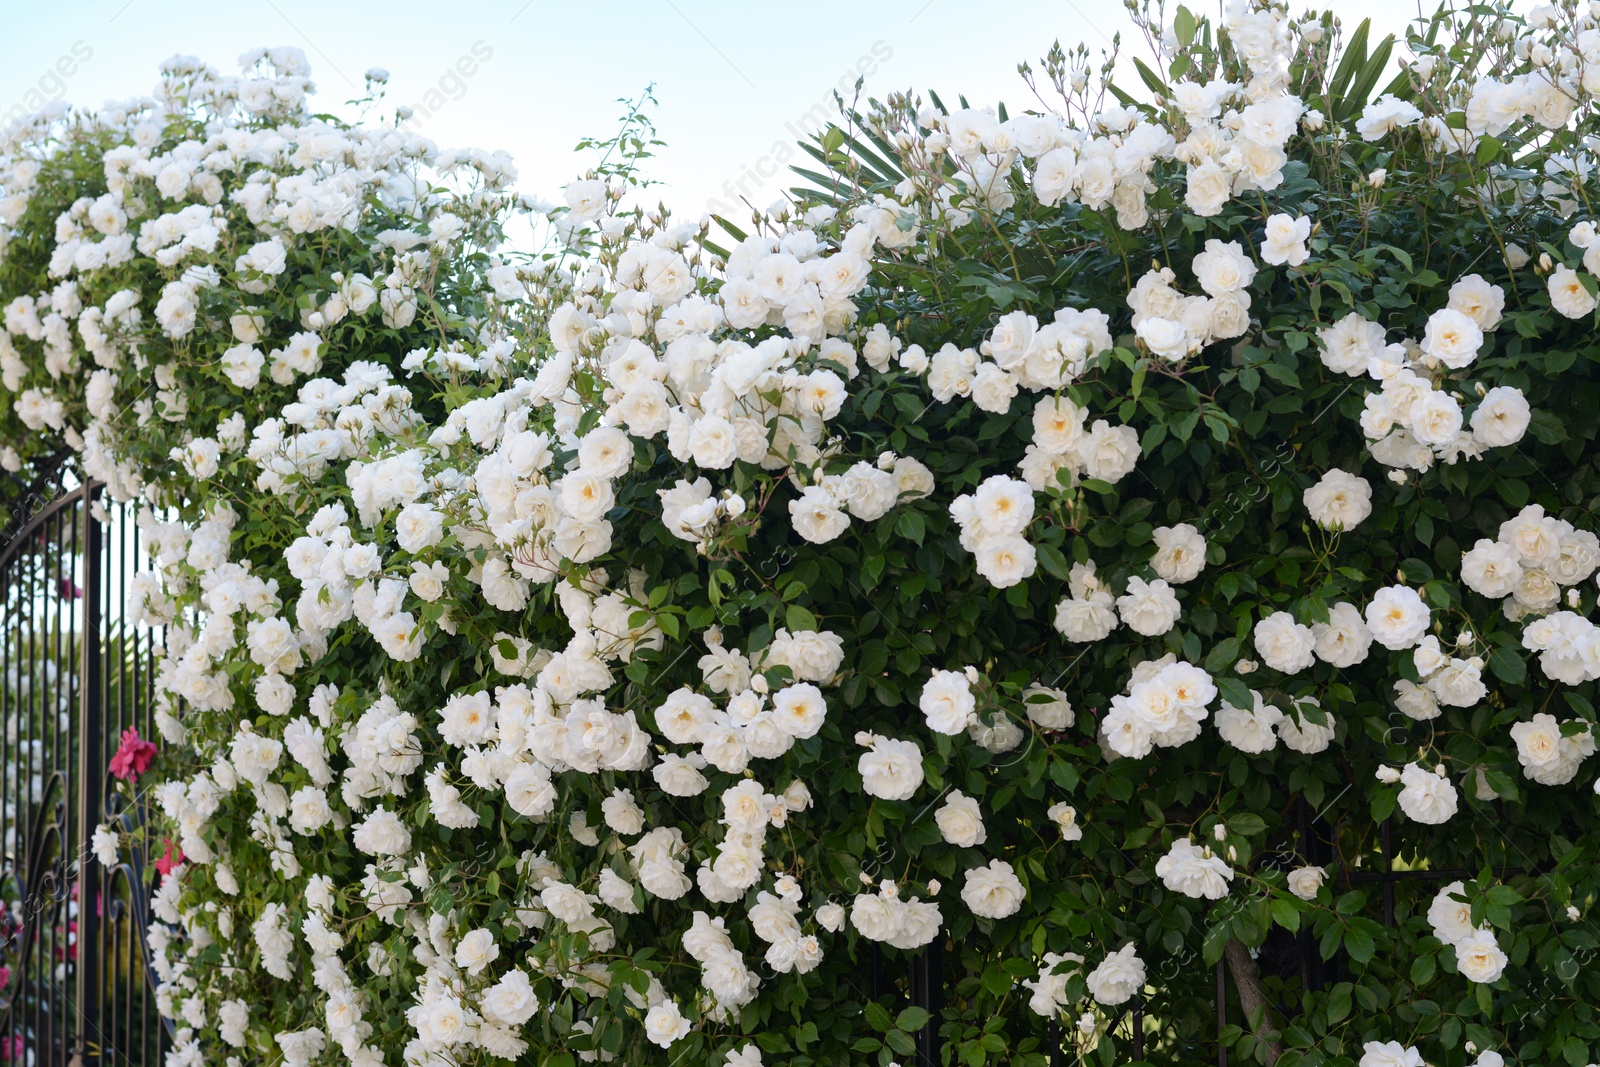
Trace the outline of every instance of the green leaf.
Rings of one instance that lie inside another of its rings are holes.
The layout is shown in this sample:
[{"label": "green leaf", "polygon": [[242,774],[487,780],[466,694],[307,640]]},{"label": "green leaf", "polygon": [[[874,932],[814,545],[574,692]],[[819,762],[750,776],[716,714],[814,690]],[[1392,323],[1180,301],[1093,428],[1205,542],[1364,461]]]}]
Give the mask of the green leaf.
[{"label": "green leaf", "polygon": [[1328,96],[1334,104],[1331,114],[1335,118],[1341,118],[1344,113],[1340,105],[1346,90],[1359,69],[1364,65],[1367,55],[1367,42],[1370,29],[1370,19],[1364,19],[1350,36],[1342,57],[1328,85]]},{"label": "green leaf", "polygon": [[876,1002],[868,1002],[864,1008],[864,1014],[869,1024],[875,1029],[881,1032],[886,1032],[892,1029],[894,1024],[887,1010],[881,1005]]},{"label": "green leaf", "polygon": [[1040,544],[1036,546],[1036,554],[1039,562],[1045,572],[1058,579],[1064,581],[1068,580],[1070,575],[1070,569],[1062,553],[1052,545]]},{"label": "green leaf", "polygon": [[1168,95],[1168,87],[1162,78],[1139,58],[1134,58],[1133,62],[1141,79],[1149,90],[1160,98]]},{"label": "green leaf", "polygon": [[1339,983],[1330,992],[1328,997],[1326,1011],[1328,1023],[1331,1025],[1341,1021],[1348,1016],[1352,1005],[1352,987],[1350,983]]},{"label": "green leaf", "polygon": [[915,1055],[916,1047],[909,1035],[898,1029],[892,1029],[886,1034],[885,1043],[903,1056]]},{"label": "green leaf", "polygon": [[1173,29],[1181,48],[1187,48],[1192,41],[1197,28],[1197,22],[1194,15],[1184,6],[1180,5],[1176,11],[1173,23]]},{"label": "green leaf", "polygon": [[909,1033],[922,1029],[932,1017],[930,1013],[921,1007],[912,1006],[902,1010],[895,1020],[896,1028]]},{"label": "green leaf", "polygon": [[1526,665],[1522,657],[1516,649],[1502,646],[1494,649],[1487,658],[1488,665],[1496,677],[1509,684],[1520,685],[1525,682],[1527,674]]},{"label": "green leaf", "polygon": [[1388,35],[1380,43],[1355,77],[1341,103],[1338,113],[1341,122],[1353,118],[1367,105],[1369,95],[1384,71],[1395,42],[1394,35]]},{"label": "green leaf", "polygon": [[1230,637],[1216,643],[1206,655],[1203,665],[1208,672],[1214,675],[1228,669],[1239,659],[1242,643],[1238,638]]},{"label": "green leaf", "polygon": [[1254,699],[1251,689],[1244,682],[1237,678],[1221,678],[1216,680],[1217,687],[1224,700],[1235,708],[1248,711],[1254,708]]},{"label": "green leaf", "polygon": [[1364,930],[1356,928],[1353,923],[1351,928],[1346,933],[1344,941],[1346,951],[1352,960],[1358,963],[1364,964],[1370,961],[1375,949],[1375,942],[1372,936]]},{"label": "green leaf", "polygon": [[1270,911],[1274,922],[1292,932],[1297,932],[1300,924],[1301,912],[1295,902],[1281,897],[1274,897],[1269,902]]},{"label": "green leaf", "polygon": [[1394,811],[1397,799],[1397,792],[1394,788],[1379,789],[1372,795],[1370,807],[1372,819],[1376,822],[1381,822],[1387,819]]},{"label": "green leaf", "polygon": [[919,545],[923,544],[925,533],[925,524],[922,514],[914,508],[907,508],[901,512],[896,522],[896,532]]},{"label": "green leaf", "polygon": [[817,620],[811,611],[799,604],[790,604],[787,609],[785,619],[786,625],[791,633],[803,631],[814,631],[819,629]]}]

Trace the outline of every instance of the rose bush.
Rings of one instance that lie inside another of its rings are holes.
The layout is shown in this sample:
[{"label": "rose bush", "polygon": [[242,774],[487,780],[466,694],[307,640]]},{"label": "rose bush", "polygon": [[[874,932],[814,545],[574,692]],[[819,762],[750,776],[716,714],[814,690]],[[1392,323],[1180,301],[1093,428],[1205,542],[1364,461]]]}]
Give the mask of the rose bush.
[{"label": "rose bush", "polygon": [[[1600,1039],[1594,774],[1595,590],[1596,235],[1590,197],[1600,26],[1592,8],[1462,6],[1414,26],[1403,68],[1385,87],[1392,44],[1271,6],[1234,3],[1219,21],[1134,14],[1154,53],[1137,97],[1097,81],[1087,51],[1053,50],[1030,79],[1043,109],[1022,116],[897,95],[848,114],[815,145],[808,188],[750,221],[685,222],[633,205],[650,133],[635,116],[556,209],[513,195],[509,160],[312,113],[304,58],[288,49],[246,55],[242,78],[174,60],[154,97],[91,115],[44,116],[0,164],[6,465],[24,469],[60,440],[115,498],[143,501],[150,560],[129,611],[168,635],[156,707],[164,746],[146,775],[185,857],[157,886],[151,940],[177,1040],[172,1063],[905,1063],[930,1023],[950,1064],[1126,1058],[1136,1017],[1146,1060],[1190,1064],[1222,1045],[1260,1063],[1587,1062]],[[904,961],[938,948],[939,1015],[907,1003]],[[531,254],[505,240],[530,212],[551,243]]]}]

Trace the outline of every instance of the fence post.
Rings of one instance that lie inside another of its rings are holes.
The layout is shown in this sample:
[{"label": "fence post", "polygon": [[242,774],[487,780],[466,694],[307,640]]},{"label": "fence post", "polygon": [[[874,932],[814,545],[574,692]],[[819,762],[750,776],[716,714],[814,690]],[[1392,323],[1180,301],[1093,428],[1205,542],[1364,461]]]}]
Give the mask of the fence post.
[{"label": "fence post", "polygon": [[931,1017],[915,1035],[916,1053],[918,1067],[939,1067],[941,1047],[939,1033],[942,1010],[942,950],[941,939],[936,937],[911,962],[910,986],[912,1003],[928,1012]]},{"label": "fence post", "polygon": [[83,583],[80,639],[82,643],[81,674],[79,682],[77,785],[77,871],[78,900],[76,944],[76,1039],[72,1067],[89,1067],[102,1061],[101,1034],[101,974],[102,877],[90,853],[90,843],[103,809],[106,768],[102,692],[101,602],[104,580],[102,570],[105,529],[91,511],[97,484],[86,480],[81,492]]},{"label": "fence post", "polygon": [[1216,1013],[1218,1031],[1217,1048],[1217,1059],[1218,1067],[1227,1067],[1229,1061],[1227,1051],[1221,1040],[1221,1031],[1227,1024],[1227,989],[1225,963],[1220,959],[1215,967]]}]

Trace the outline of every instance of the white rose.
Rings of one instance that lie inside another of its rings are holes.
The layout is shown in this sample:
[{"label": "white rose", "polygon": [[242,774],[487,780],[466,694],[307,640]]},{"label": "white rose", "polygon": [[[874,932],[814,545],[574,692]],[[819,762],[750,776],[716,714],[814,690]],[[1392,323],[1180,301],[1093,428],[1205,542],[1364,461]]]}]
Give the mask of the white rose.
[{"label": "white rose", "polygon": [[1563,265],[1552,272],[1547,281],[1547,287],[1552,307],[1564,317],[1575,319],[1584,317],[1593,312],[1597,304],[1597,300],[1584,283],[1583,278],[1575,271]]},{"label": "white rose", "polygon": [[1455,943],[1458,970],[1471,982],[1490,984],[1499,980],[1509,960],[1507,955],[1498,945],[1492,930],[1478,929]]},{"label": "white rose", "polygon": [[690,1023],[685,1019],[674,1001],[670,1000],[663,1000],[649,1009],[644,1019],[647,1038],[653,1043],[665,1048],[687,1035],[691,1028]]},{"label": "white rose", "polygon": [[1475,359],[1484,339],[1482,330],[1470,317],[1449,307],[1434,312],[1429,318],[1420,347],[1423,354],[1449,368],[1458,370],[1466,367]]},{"label": "white rose", "polygon": [[1130,426],[1111,427],[1105,420],[1097,420],[1086,435],[1074,446],[1074,454],[1090,477],[1114,484],[1133,471],[1141,452],[1138,433]]},{"label": "white rose", "polygon": [[1454,283],[1449,292],[1448,307],[1467,316],[1484,332],[1496,329],[1504,308],[1505,295],[1500,286],[1489,283],[1480,275],[1472,274],[1463,277]]},{"label": "white rose", "polygon": [[1214,238],[1206,241],[1205,250],[1193,258],[1191,267],[1201,288],[1211,296],[1216,297],[1246,289],[1254,278],[1256,271],[1254,263],[1245,255],[1239,242],[1223,242]]},{"label": "white rose", "polygon": [[847,529],[851,520],[838,506],[831,495],[820,486],[807,486],[800,496],[789,503],[789,511],[796,533],[809,542],[819,544],[834,540]]},{"label": "white rose", "polygon": [[1024,690],[1022,697],[1028,718],[1043,729],[1052,730],[1066,729],[1072,725],[1075,719],[1075,714],[1065,692],[1035,683]]},{"label": "white rose", "polygon": [[987,537],[977,546],[975,554],[975,570],[996,588],[1009,588],[1031,576],[1036,568],[1037,559],[1035,547],[1022,536]]},{"label": "white rose", "polygon": [[1078,821],[1078,815],[1076,808],[1063,802],[1056,802],[1048,808],[1046,814],[1060,829],[1064,841],[1077,841],[1083,838],[1082,826]]},{"label": "white rose", "polygon": [[601,803],[602,815],[607,826],[619,834],[632,835],[642,832],[644,820],[644,812],[634,800],[632,792],[626,789],[618,788]]},{"label": "white rose", "polygon": [[1461,580],[1470,588],[1484,596],[1497,599],[1510,595],[1521,583],[1523,571],[1518,551],[1511,545],[1480,538],[1471,550],[1462,555]]},{"label": "white rose", "polygon": [[668,857],[641,862],[638,872],[639,882],[644,889],[655,897],[668,900],[680,899],[688,892],[692,885],[681,863]]},{"label": "white rose", "polygon": [[1304,866],[1292,870],[1288,875],[1288,884],[1291,892],[1302,900],[1314,901],[1326,877],[1326,870],[1320,866]]},{"label": "white rose", "polygon": [[1152,532],[1157,551],[1151,561],[1151,566],[1161,578],[1171,583],[1180,584],[1194,579],[1205,566],[1207,545],[1205,540],[1193,526],[1185,522],[1172,527],[1158,527]]},{"label": "white rose", "polygon": [[357,849],[369,855],[382,856],[400,856],[408,852],[411,845],[411,834],[396,814],[381,805],[355,826],[351,840]]},{"label": "white rose", "polygon": [[1229,885],[1234,872],[1222,858],[1213,854],[1209,847],[1197,847],[1190,838],[1181,838],[1174,841],[1168,852],[1157,861],[1155,872],[1168,889],[1198,899],[1218,900],[1228,895]]},{"label": "white rose", "polygon": [[1456,788],[1449,778],[1424,769],[1414,763],[1408,763],[1401,773],[1402,788],[1398,798],[1399,805],[1408,818],[1420,823],[1432,825],[1442,824],[1456,813],[1458,801]]},{"label": "white rose", "polygon": [[1555,718],[1547,713],[1540,712],[1534,715],[1530,721],[1517,723],[1511,727],[1510,734],[1517,747],[1518,760],[1524,768],[1539,767],[1549,764],[1559,759],[1561,746],[1561,732],[1559,724]]},{"label": "white rose", "polygon": [[1454,898],[1466,896],[1464,882],[1458,880],[1448,884],[1437,892],[1427,912],[1427,918],[1436,937],[1443,943],[1453,945],[1471,934],[1474,930],[1471,920],[1471,904]]},{"label": "white rose", "polygon": [[1397,1042],[1383,1042],[1369,1041],[1364,1044],[1364,1053],[1359,1062],[1358,1067],[1428,1067],[1417,1048],[1404,1046]]},{"label": "white rose", "polygon": [[1000,860],[991,860],[988,865],[969,870],[961,894],[962,899],[972,913],[980,918],[1001,919],[1016,913],[1021,907],[1025,894],[1021,883],[1010,864]]},{"label": "white rose", "polygon": [[1275,749],[1278,739],[1275,730],[1284,717],[1280,709],[1264,701],[1260,694],[1251,690],[1255,705],[1250,709],[1237,708],[1225,701],[1217,713],[1215,721],[1219,733],[1227,743],[1243,752],[1257,754]]},{"label": "white rose", "polygon": [[1064,598],[1058,604],[1053,623],[1054,627],[1070,641],[1077,643],[1084,643],[1102,640],[1115,629],[1118,619],[1113,607],[1114,601],[1110,594],[1101,592],[1087,598]]},{"label": "white rose", "polygon": [[1268,218],[1265,230],[1265,241],[1260,253],[1263,261],[1270,264],[1296,266],[1304,263],[1309,256],[1305,243],[1311,234],[1312,222],[1307,216],[1294,217],[1278,212]]},{"label": "white rose", "polygon": [[1208,217],[1218,214],[1230,197],[1232,182],[1228,172],[1214,160],[1206,159],[1200,165],[1189,167],[1186,178],[1185,204],[1199,216]]},{"label": "white rose", "polygon": [[1319,331],[1318,338],[1321,343],[1319,354],[1325,366],[1336,372],[1359,377],[1366,373],[1369,361],[1385,349],[1385,332],[1382,326],[1367,320],[1355,312],[1351,312],[1331,326]]},{"label": "white rose", "polygon": [[1315,637],[1310,627],[1297,623],[1291,614],[1285,611],[1277,611],[1258,621],[1253,631],[1254,647],[1268,666],[1285,674],[1293,674],[1311,667],[1315,661]]},{"label": "white rose", "polygon": [[1146,968],[1135,952],[1134,946],[1130,943],[1117,952],[1110,954],[1091,972],[1086,976],[1086,986],[1089,993],[1100,1004],[1109,1007],[1115,1007],[1125,1003],[1142,989],[1146,981]]},{"label": "white rose", "polygon": [[1181,613],[1181,607],[1169,584],[1163,578],[1148,583],[1140,577],[1131,577],[1125,594],[1116,600],[1119,617],[1124,624],[1143,636],[1159,636],[1172,628]]},{"label": "white rose", "polygon": [[1153,354],[1174,362],[1182,361],[1190,352],[1190,336],[1182,323],[1165,317],[1152,316],[1143,318],[1135,328],[1136,335]]},{"label": "white rose", "polygon": [[778,728],[795,739],[806,739],[816,735],[826,719],[826,703],[820,690],[814,684],[802,682],[788,685],[773,695],[773,721]]},{"label": "white rose", "polygon": [[962,672],[935,670],[930,679],[924,686],[919,699],[919,706],[931,731],[953,736],[962,733],[974,719],[976,712],[976,701],[967,678]]},{"label": "white rose", "polygon": [[1408,416],[1409,428],[1417,440],[1427,445],[1438,446],[1450,443],[1461,430],[1463,419],[1461,408],[1455,398],[1441,391],[1433,391],[1412,404]]},{"label": "white rose", "polygon": [[483,993],[480,1003],[484,1015],[493,1021],[509,1026],[521,1026],[539,1009],[539,1002],[526,973],[519,969],[513,969]]},{"label": "white rose", "polygon": [[1326,473],[1317,484],[1303,491],[1303,502],[1312,519],[1325,529],[1350,530],[1371,515],[1371,484],[1360,477],[1335,468]]},{"label": "white rose", "polygon": [[464,969],[471,975],[478,975],[491,963],[499,957],[500,951],[492,932],[485,928],[479,928],[468,933],[458,942],[455,953],[456,965]]},{"label": "white rose", "polygon": [[920,748],[913,742],[869,734],[872,746],[858,759],[858,772],[862,775],[864,791],[871,796],[887,800],[904,800],[912,797],[923,782],[922,754]]},{"label": "white rose", "polygon": [[1344,668],[1363,662],[1367,657],[1373,636],[1367,627],[1359,609],[1347,602],[1339,602],[1329,610],[1329,620],[1325,623],[1314,623],[1311,628],[1314,640],[1314,650],[1318,658],[1336,667]]},{"label": "white rose", "polygon": [[1522,391],[1510,386],[1497,386],[1486,393],[1470,420],[1474,440],[1485,447],[1502,447],[1515,444],[1524,437],[1531,420],[1531,408]]},{"label": "white rose", "polygon": [[1375,639],[1386,648],[1397,651],[1412,647],[1421,639],[1430,622],[1430,611],[1417,592],[1409,587],[1395,585],[1379,590],[1365,610],[1365,620]]},{"label": "white rose", "polygon": [[1333,715],[1325,711],[1321,713],[1326,720],[1325,724],[1314,723],[1302,709],[1308,705],[1321,707],[1315,697],[1300,697],[1295,700],[1295,714],[1285,714],[1277,724],[1278,734],[1286,747],[1301,754],[1316,754],[1326,750],[1334,738],[1337,724]]},{"label": "white rose", "polygon": [[983,844],[987,836],[977,801],[956,789],[948,795],[945,802],[935,813],[935,821],[945,841],[960,847],[972,847]]},{"label": "white rose", "polygon": [[903,922],[900,901],[878,894],[859,894],[854,898],[849,915],[851,923],[862,936],[875,941],[887,941],[898,935]]},{"label": "white rose", "polygon": [[1395,682],[1396,698],[1396,706],[1410,718],[1421,721],[1438,717],[1440,710],[1436,698],[1428,689],[1403,679]]}]

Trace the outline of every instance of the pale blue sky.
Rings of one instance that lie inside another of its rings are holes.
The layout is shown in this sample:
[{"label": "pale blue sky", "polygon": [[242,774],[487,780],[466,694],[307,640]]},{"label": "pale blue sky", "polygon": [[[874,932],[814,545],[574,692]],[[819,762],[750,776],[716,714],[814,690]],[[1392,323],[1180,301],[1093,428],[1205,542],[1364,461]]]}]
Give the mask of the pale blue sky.
[{"label": "pale blue sky", "polygon": [[[964,92],[970,101],[1027,106],[1016,64],[1037,59],[1057,37],[1067,46],[1083,41],[1098,51],[1127,20],[1120,0],[815,0],[792,4],[699,0],[462,0],[452,3],[285,0],[62,0],[52,3],[0,1],[6,28],[0,43],[0,116],[38,90],[89,106],[150,91],[158,62],[175,53],[196,55],[226,72],[237,72],[237,55],[253,46],[291,44],[307,51],[325,107],[355,96],[365,70],[376,65],[391,70],[390,103],[421,103],[443,80],[452,98],[427,119],[421,131],[443,145],[504,148],[516,156],[523,190],[553,198],[582,164],[570,152],[581,135],[610,133],[622,98],[656,83],[658,129],[669,144],[652,169],[668,186],[661,195],[675,210],[697,215],[740,179],[756,205],[771,203],[787,183],[785,175],[764,179],[746,174],[774,170],[773,149],[795,140],[786,128],[819,104],[832,108],[831,88],[867,64],[866,92],[932,88],[948,101]],[[1350,23],[1370,15],[1382,29],[1400,31],[1412,0],[1333,0],[1332,6]],[[493,53],[456,82],[453,68],[476,48]],[[55,65],[75,50],[88,59],[66,63],[75,73],[57,83]]]}]

